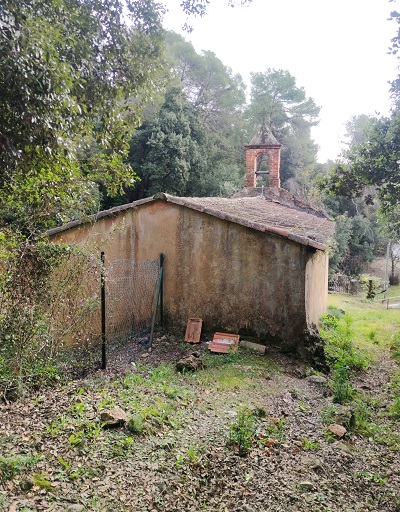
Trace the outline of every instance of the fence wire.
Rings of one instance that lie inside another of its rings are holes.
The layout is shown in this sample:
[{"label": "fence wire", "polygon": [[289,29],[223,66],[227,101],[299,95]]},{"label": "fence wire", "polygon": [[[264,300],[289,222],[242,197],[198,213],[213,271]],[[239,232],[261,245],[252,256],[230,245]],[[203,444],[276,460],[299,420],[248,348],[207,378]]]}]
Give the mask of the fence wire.
[{"label": "fence wire", "polygon": [[328,276],[328,290],[332,292],[342,293],[346,293],[354,295],[359,295],[361,292],[361,286],[358,280],[349,276],[342,274],[332,274]]},{"label": "fence wire", "polygon": [[159,261],[147,261],[139,263],[132,260],[118,259],[112,262],[105,274],[106,300],[106,336],[108,342],[124,341],[130,339],[147,340],[150,330],[155,307],[157,286],[160,270]]}]

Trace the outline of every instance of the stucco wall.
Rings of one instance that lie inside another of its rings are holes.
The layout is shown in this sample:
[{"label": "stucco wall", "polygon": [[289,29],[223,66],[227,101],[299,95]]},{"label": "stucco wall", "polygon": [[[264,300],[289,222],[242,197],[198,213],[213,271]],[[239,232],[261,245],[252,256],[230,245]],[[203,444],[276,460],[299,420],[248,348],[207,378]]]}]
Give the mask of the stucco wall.
[{"label": "stucco wall", "polygon": [[307,320],[308,327],[318,326],[319,320],[322,314],[326,312],[328,305],[328,268],[329,260],[327,251],[317,251],[310,254],[306,266],[306,283],[305,296]]},{"label": "stucco wall", "polygon": [[[318,256],[319,252],[309,252],[306,247],[283,238],[260,232],[178,205],[161,201],[154,201],[121,213],[114,217],[101,219],[91,226],[74,228],[52,238],[68,242],[84,242],[89,236],[98,243],[97,251],[105,250],[106,262],[110,263],[114,258],[128,258],[136,261],[157,260],[161,251],[165,256],[164,303],[170,326],[184,330],[188,317],[202,317],[205,330],[222,329],[233,332],[247,330],[256,332],[261,336],[281,338],[289,345],[295,344],[307,325],[307,319],[314,322],[325,302],[326,290],[320,286],[320,280],[325,278],[325,256]],[[306,316],[306,303],[309,310]]]}]

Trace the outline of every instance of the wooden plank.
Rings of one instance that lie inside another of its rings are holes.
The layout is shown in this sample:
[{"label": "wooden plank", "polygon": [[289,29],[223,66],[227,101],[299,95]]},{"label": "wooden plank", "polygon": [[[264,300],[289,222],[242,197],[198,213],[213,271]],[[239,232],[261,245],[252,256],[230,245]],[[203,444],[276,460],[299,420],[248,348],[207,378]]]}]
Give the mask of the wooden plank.
[{"label": "wooden plank", "polygon": [[198,343],[200,342],[200,338],[202,326],[202,319],[200,318],[189,318],[188,320],[185,337],[185,341],[189,343]]}]

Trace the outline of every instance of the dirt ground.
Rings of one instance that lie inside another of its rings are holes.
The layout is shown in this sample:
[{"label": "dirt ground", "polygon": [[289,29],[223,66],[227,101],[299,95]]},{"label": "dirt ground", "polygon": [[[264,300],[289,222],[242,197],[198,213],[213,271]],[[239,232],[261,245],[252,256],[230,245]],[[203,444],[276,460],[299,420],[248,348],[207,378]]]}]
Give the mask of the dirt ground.
[{"label": "dirt ground", "polygon": [[[321,376],[310,375],[310,369],[295,359],[273,352],[262,355],[243,350],[237,355],[222,356],[209,354],[205,342],[195,347],[207,367],[192,373],[176,374],[173,364],[181,357],[194,349],[173,337],[159,336],[150,353],[139,345],[120,347],[110,354],[108,369],[87,376],[0,406],[0,510],[15,511],[214,511],[223,512],[354,511],[400,512],[400,438],[388,413],[393,396],[389,383],[399,369],[387,353],[367,371],[359,375],[354,383],[366,408],[369,424],[348,426],[353,411],[333,403],[328,384]],[[118,406],[128,415],[129,423],[116,428],[103,429],[100,418],[101,411]],[[347,425],[347,432],[341,437],[331,432],[329,424]],[[243,457],[237,452],[251,430],[252,438]],[[251,423],[241,422],[249,412],[253,412]]]}]

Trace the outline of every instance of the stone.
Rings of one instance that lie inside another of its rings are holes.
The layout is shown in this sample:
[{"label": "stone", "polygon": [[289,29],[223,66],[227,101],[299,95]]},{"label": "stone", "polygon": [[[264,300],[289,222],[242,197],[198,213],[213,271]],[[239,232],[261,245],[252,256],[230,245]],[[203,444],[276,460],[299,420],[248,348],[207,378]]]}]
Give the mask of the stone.
[{"label": "stone", "polygon": [[307,490],[312,490],[314,488],[314,484],[312,482],[308,481],[303,481],[298,484],[298,485],[300,489]]},{"label": "stone", "polygon": [[20,484],[20,487],[22,491],[28,491],[33,487],[34,483],[33,481],[29,479],[24,479],[26,480],[22,480]]},{"label": "stone", "polygon": [[347,433],[347,429],[341,425],[337,424],[332,424],[327,428],[337,437],[342,438]]},{"label": "stone", "polygon": [[178,372],[193,371],[203,368],[203,364],[199,354],[200,353],[196,352],[192,354],[179,360],[176,364],[175,367]]},{"label": "stone", "polygon": [[311,469],[316,470],[323,469],[321,460],[316,457],[308,455],[307,455],[300,457],[300,462],[302,467],[306,469]]},{"label": "stone", "polygon": [[243,507],[243,511],[246,512],[255,512],[255,510],[253,508],[246,504],[244,504]]},{"label": "stone", "polygon": [[243,339],[240,343],[240,346],[251,350],[254,350],[261,353],[261,354],[265,354],[266,348],[266,346],[264,345],[259,344],[251,342],[244,340]]},{"label": "stone", "polygon": [[305,380],[309,382],[322,385],[327,384],[328,381],[326,377],[319,375],[311,375],[305,378]]},{"label": "stone", "polygon": [[72,504],[67,507],[67,512],[82,512],[85,508],[83,505],[79,504]]},{"label": "stone", "polygon": [[108,410],[103,410],[100,417],[102,422],[103,422],[105,427],[120,426],[125,424],[128,420],[127,414],[118,406]]}]

